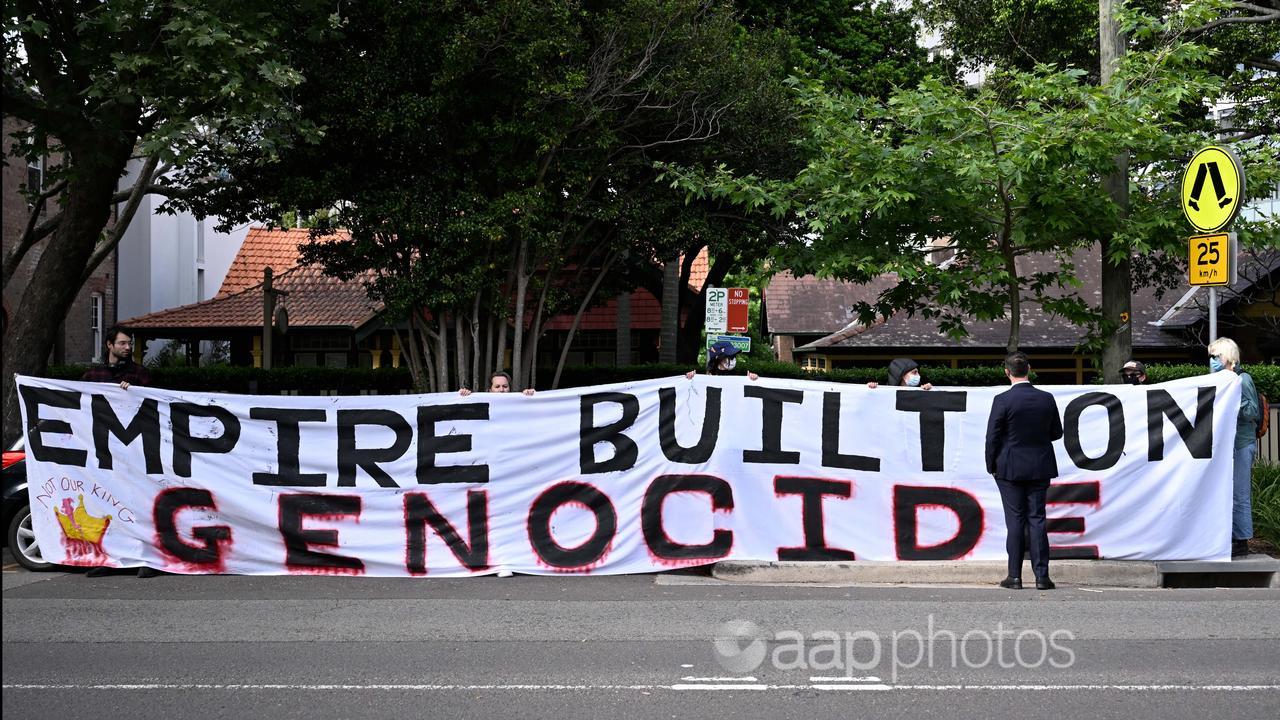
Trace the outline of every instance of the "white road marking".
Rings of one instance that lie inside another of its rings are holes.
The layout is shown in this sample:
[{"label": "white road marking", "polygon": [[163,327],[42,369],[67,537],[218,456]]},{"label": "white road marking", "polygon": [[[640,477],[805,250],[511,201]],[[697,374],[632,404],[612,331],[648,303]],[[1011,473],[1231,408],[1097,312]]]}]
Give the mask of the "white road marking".
[{"label": "white road marking", "polygon": [[236,691],[273,690],[298,691],[522,691],[661,690],[791,690],[814,689],[830,690],[951,691],[1122,691],[1137,692],[1172,691],[1251,692],[1280,691],[1280,684],[1239,685],[1115,684],[907,684],[886,685],[776,684],[723,683],[719,684],[542,684],[275,684],[253,683],[120,683],[55,684],[5,683],[0,689],[7,690],[63,691],[74,690],[119,691],[222,690]]},{"label": "white road marking", "polygon": [[730,677],[703,677],[685,676],[680,679],[688,682],[695,682],[699,681],[706,682],[756,682],[757,678],[752,676]]},{"label": "white road marking", "polygon": [[881,678],[872,676],[862,677],[840,676],[812,676],[808,679],[812,682],[879,682]]}]

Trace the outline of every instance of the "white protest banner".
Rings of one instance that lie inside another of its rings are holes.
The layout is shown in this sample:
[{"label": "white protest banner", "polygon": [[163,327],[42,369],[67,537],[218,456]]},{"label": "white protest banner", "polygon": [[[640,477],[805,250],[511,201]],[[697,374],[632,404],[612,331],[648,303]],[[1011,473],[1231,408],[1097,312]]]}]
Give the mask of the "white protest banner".
[{"label": "white protest banner", "polygon": [[[984,433],[992,398],[1005,388],[876,389],[831,383],[699,375],[542,393],[323,397],[219,395],[20,377],[33,524],[46,560],[67,565],[149,566],[178,573],[458,576],[509,570],[531,574],[644,572],[732,559],[1003,560],[1005,537],[1001,500],[984,463]],[[1130,559],[1223,559],[1229,556],[1233,436],[1241,389],[1233,373],[1217,373],[1153,386],[1048,387],[1063,414],[1064,438],[1055,444],[1060,475],[1049,492],[1049,530],[1055,556]]]}]

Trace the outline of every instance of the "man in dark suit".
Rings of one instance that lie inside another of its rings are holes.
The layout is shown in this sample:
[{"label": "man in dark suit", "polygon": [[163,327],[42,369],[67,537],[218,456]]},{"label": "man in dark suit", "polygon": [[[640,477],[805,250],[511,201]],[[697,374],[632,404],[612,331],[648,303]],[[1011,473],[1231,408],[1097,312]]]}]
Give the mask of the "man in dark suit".
[{"label": "man in dark suit", "polygon": [[1026,353],[1016,352],[1005,358],[1005,372],[1012,385],[1010,389],[994,398],[987,427],[985,449],[987,471],[994,476],[1003,501],[1007,531],[1008,575],[999,585],[1011,589],[1022,589],[1021,573],[1026,533],[1029,529],[1031,563],[1036,576],[1036,589],[1050,590],[1056,587],[1048,575],[1049,549],[1046,526],[1046,495],[1052,478],[1057,477],[1058,472],[1052,443],[1064,435],[1057,406],[1051,394],[1033,387],[1028,380],[1030,366]]}]

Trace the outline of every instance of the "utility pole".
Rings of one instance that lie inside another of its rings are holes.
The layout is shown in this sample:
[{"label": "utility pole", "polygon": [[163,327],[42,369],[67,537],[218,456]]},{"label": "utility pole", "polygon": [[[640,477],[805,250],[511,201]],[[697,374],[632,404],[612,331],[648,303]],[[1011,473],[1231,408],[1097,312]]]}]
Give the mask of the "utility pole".
[{"label": "utility pole", "polygon": [[[1131,262],[1127,249],[1119,262],[1113,263],[1110,255],[1117,247],[1116,237],[1108,235],[1100,238],[1101,272],[1101,306],[1105,327],[1116,328],[1104,340],[1102,359],[1104,383],[1120,383],[1122,365],[1130,358],[1132,350],[1132,324],[1131,303],[1132,295]],[[1126,39],[1119,26],[1115,12],[1123,0],[1099,0],[1099,29],[1101,82],[1104,86],[1111,80],[1125,52]],[[1119,208],[1119,218],[1126,218],[1128,209],[1128,176],[1129,156],[1127,151],[1115,156],[1115,168],[1104,181],[1104,185]]]},{"label": "utility pole", "polygon": [[272,366],[272,360],[273,320],[275,300],[275,294],[273,290],[273,270],[269,266],[264,269],[264,276],[263,289],[264,293],[263,302],[263,311],[262,359],[261,368],[269,370]]}]

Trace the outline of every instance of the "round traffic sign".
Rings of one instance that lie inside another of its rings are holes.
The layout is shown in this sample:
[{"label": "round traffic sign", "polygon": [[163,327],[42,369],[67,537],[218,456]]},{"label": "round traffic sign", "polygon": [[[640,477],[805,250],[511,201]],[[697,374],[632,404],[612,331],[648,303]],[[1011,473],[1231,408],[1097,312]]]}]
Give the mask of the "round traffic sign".
[{"label": "round traffic sign", "polygon": [[1217,146],[1209,146],[1196,153],[1185,170],[1181,188],[1182,207],[1185,215],[1192,226],[1201,232],[1209,233],[1225,228],[1234,218],[1243,205],[1245,190],[1245,180],[1242,166],[1237,156],[1230,149]]}]

